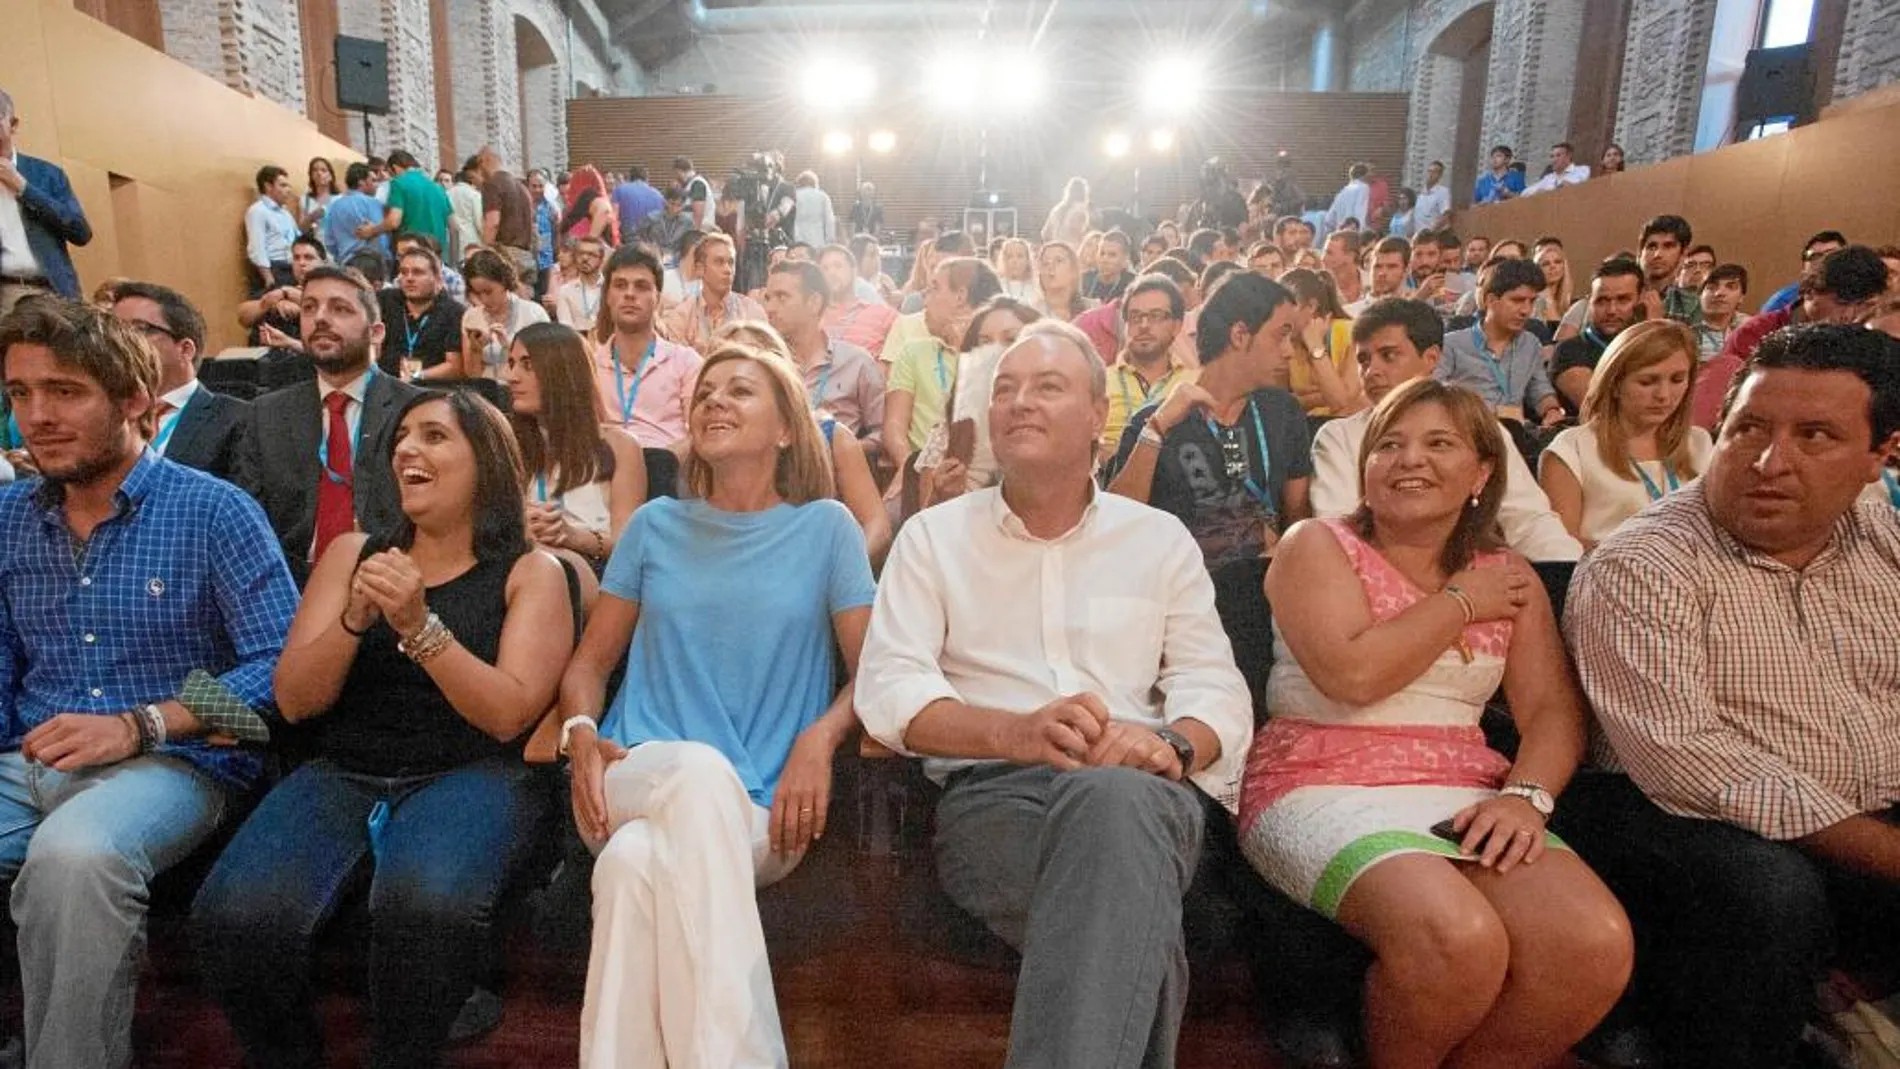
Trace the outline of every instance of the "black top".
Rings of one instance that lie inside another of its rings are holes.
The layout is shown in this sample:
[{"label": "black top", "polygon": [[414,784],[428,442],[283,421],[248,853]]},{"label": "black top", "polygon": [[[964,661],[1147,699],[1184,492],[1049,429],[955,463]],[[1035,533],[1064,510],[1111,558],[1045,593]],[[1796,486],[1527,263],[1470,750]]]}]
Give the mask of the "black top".
[{"label": "black top", "polygon": [[[1157,459],[1148,503],[1181,519],[1201,548],[1210,570],[1235,560],[1260,556],[1264,549],[1264,528],[1270,523],[1278,534],[1286,525],[1282,515],[1286,482],[1312,476],[1311,441],[1308,420],[1298,400],[1288,391],[1270,387],[1253,392],[1234,426],[1209,428],[1207,418],[1199,412],[1183,420],[1167,434]],[[1139,433],[1160,405],[1155,401],[1134,414],[1123,433],[1113,470],[1118,473],[1138,446]],[[1247,470],[1244,478],[1228,471],[1228,454],[1244,450]],[[1262,439],[1271,458],[1263,474]]]},{"label": "black top", "polygon": [[[1559,376],[1568,370],[1581,369],[1593,373],[1608,343],[1599,344],[1594,329],[1559,343],[1553,352],[1550,369],[1550,378],[1554,386]],[[1577,409],[1560,388],[1558,397],[1568,415],[1574,417],[1578,414]]]},{"label": "black top", "polygon": [[[523,739],[501,744],[459,716],[424,669],[397,649],[398,637],[386,621],[378,620],[360,640],[359,649],[334,705],[316,721],[318,752],[354,773],[389,777],[436,774],[496,755],[521,753]],[[426,589],[426,601],[463,647],[483,662],[495,664],[506,611],[506,587],[514,560],[482,561],[453,580]],[[364,557],[386,547],[373,538],[364,545]]]},{"label": "black top", "polygon": [[399,373],[401,360],[414,349],[425,369],[441,365],[452,353],[459,356],[461,345],[460,328],[466,310],[464,305],[443,293],[439,293],[429,311],[421,317],[410,317],[402,292],[394,287],[381,290],[378,296],[385,328],[385,335],[377,363],[384,372],[394,375]]}]

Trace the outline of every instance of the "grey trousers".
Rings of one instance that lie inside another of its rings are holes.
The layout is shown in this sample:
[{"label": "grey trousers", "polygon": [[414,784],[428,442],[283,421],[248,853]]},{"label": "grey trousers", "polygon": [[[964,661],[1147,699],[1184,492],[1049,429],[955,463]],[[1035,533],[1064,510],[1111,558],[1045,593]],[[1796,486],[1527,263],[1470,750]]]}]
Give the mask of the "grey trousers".
[{"label": "grey trousers", "polygon": [[1193,788],[1127,768],[1103,768],[1061,773],[1047,767],[978,769],[951,785],[936,809],[935,860],[947,895],[1022,953],[1007,1062],[1008,1069],[1167,1069],[1173,1065],[1188,989],[1188,969],[1182,925],[1182,899],[1196,870],[1203,843],[1204,801]]}]

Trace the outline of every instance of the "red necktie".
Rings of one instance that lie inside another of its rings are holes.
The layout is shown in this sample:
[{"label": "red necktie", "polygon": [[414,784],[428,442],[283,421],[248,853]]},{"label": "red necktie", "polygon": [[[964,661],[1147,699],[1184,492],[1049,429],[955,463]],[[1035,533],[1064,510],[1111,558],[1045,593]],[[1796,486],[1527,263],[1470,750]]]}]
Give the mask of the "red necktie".
[{"label": "red necktie", "polygon": [[354,528],[352,447],[347,418],[347,410],[351,397],[339,389],[324,400],[328,415],[326,462],[318,489],[315,542],[311,560],[319,560],[331,541]]}]

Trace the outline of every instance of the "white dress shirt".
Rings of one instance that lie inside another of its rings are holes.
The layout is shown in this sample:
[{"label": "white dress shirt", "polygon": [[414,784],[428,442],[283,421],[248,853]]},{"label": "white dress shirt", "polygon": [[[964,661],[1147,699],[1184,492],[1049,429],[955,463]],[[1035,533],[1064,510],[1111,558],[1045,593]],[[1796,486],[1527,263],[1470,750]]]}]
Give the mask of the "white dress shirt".
[{"label": "white dress shirt", "polygon": [[1562,172],[1553,171],[1526,188],[1523,195],[1527,196],[1540,193],[1553,191],[1563,186],[1579,184],[1589,179],[1591,173],[1589,167],[1578,164],[1574,164]]},{"label": "white dress shirt", "polygon": [[[1506,489],[1498,517],[1508,546],[1532,561],[1576,561],[1582,556],[1582,545],[1569,534],[1503,426],[1498,427],[1506,462]],[[1313,438],[1313,475],[1309,490],[1312,508],[1319,519],[1346,516],[1357,510],[1361,499],[1358,460],[1372,414],[1371,409],[1329,421],[1321,426]]]},{"label": "white dress shirt", "polygon": [[267,272],[273,262],[289,263],[292,247],[298,232],[296,220],[282,205],[266,196],[261,196],[246,210],[247,256],[249,262]]},{"label": "white dress shirt", "polygon": [[603,289],[602,280],[577,279],[563,284],[559,290],[557,304],[557,321],[584,334],[592,330],[601,307]]},{"label": "white dress shirt", "polygon": [[201,387],[200,381],[195,379],[160,396],[159,406],[170,405],[170,409],[157,423],[155,434],[151,444],[155,451],[161,456],[165,455],[173,432],[185,408]]},{"label": "white dress shirt", "polygon": [[1451,206],[1449,188],[1441,182],[1420,192],[1415,205],[1412,222],[1412,236],[1429,229],[1436,229],[1449,212]]},{"label": "white dress shirt", "polygon": [[[1197,545],[1177,518],[1126,498],[1097,492],[1078,526],[1047,541],[1031,535],[995,487],[966,494],[917,514],[901,529],[883,574],[856,681],[856,710],[869,735],[902,754],[909,725],[918,712],[941,699],[1025,715],[1062,696],[1087,692],[1101,697],[1114,719],[1156,728],[1183,718],[1197,719],[1220,737],[1221,754],[1192,780],[1232,811],[1252,732],[1252,703],[1215,609],[1214,590]],[[974,760],[927,758],[924,769],[936,781]]]},{"label": "white dress shirt", "polygon": [[[43,270],[32,253],[24,224],[23,211],[19,198],[8,187],[0,186],[0,275],[27,278],[42,277]],[[19,163],[17,151],[9,160],[17,171]]]},{"label": "white dress shirt", "polygon": [[1371,226],[1368,216],[1370,212],[1370,185],[1363,180],[1352,180],[1338,192],[1326,218],[1328,231],[1339,230],[1347,219],[1355,219],[1360,229]]}]

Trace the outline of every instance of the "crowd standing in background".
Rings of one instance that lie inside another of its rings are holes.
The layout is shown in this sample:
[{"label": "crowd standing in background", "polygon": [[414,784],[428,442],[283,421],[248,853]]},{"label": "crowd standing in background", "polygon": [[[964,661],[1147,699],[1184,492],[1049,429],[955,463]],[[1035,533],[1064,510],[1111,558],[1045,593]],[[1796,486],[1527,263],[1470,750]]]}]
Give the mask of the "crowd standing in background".
[{"label": "crowd standing in background", "polygon": [[[369,879],[371,1064],[433,1065],[484,970],[495,909],[547,827],[569,822],[596,858],[581,1064],[785,1065],[787,1051],[753,892],[794,872],[826,832],[833,755],[860,729],[938,783],[936,866],[948,897],[1022,952],[1009,1064],[1172,1066],[1187,1002],[1182,897],[1209,857],[1338,923],[1371,950],[1365,1044],[1374,1066],[1549,1065],[1602,1021],[1636,974],[1673,1065],[1773,1069],[1795,1066],[1834,941],[1892,967],[1900,924],[1900,252],[1816,233],[1800,281],[1749,316],[1750,275],[1664,213],[1601,264],[1571,263],[1558,237],[1456,234],[1442,161],[1412,190],[1355,161],[1332,197],[1301,190],[1285,153],[1256,185],[1209,160],[1197,198],[1165,220],[1114,216],[1074,177],[1034,236],[919,225],[908,273],[885,253],[884,207],[867,181],[844,217],[814,171],[714,182],[681,155],[658,187],[645,167],[515,175],[492,146],[433,177],[410,155],[259,169],[242,223],[254,396],[206,373],[207,327],[188,294],[124,279],[85,306],[64,248],[91,235],[58,168],[10,151],[19,120],[0,96],[0,355],[7,404],[0,512],[0,875],[12,878],[29,1066],[127,1065],[148,886],[243,812],[192,910],[202,979],[257,1064],[321,1065],[309,959],[353,873]],[[1623,170],[1616,145],[1592,169],[1560,142],[1534,180],[1501,144],[1471,190],[1476,204],[1536,196]],[[1273,613],[1273,666],[1251,696],[1215,602],[1238,575]],[[1480,720],[1501,691],[1519,743],[1509,756],[1488,744]],[[1532,568],[1582,561],[1562,607]],[[524,758],[534,744],[570,759],[566,782]]]}]

